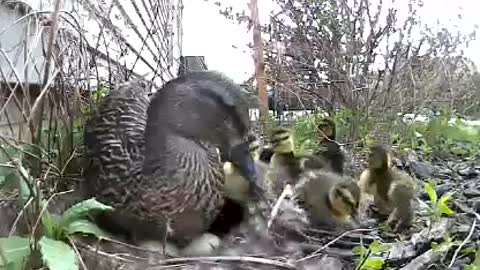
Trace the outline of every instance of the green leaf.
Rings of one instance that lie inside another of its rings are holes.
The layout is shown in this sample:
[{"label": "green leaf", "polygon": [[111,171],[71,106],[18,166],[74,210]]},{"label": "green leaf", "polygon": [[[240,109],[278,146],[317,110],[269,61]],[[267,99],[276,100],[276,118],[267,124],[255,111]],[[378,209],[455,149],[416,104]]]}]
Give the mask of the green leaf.
[{"label": "green leaf", "polygon": [[30,253],[30,242],[28,238],[20,237],[16,236],[12,236],[7,238],[0,238],[0,251],[7,261],[8,262],[4,262],[2,256],[0,256],[0,270],[4,265],[8,269],[22,270],[25,262]]},{"label": "green leaf", "polygon": [[480,248],[479,248],[476,253],[474,262],[473,263],[475,266],[480,267]]},{"label": "green leaf", "polygon": [[452,194],[444,194],[439,200],[437,205],[437,209],[440,213],[448,215],[451,215],[455,212],[447,206],[448,201],[452,198]]},{"label": "green leaf", "polygon": [[39,242],[40,249],[44,263],[47,265],[50,270],[78,270],[78,261],[75,253],[73,249],[68,245],[61,241],[53,240],[43,236]]},{"label": "green leaf", "polygon": [[391,249],[391,245],[385,244],[380,245],[377,249],[376,252],[376,253],[380,253],[387,252]]},{"label": "green leaf", "polygon": [[470,246],[470,247],[463,248],[461,251],[463,253],[461,254],[468,255],[472,253],[476,253],[476,251],[475,247]]},{"label": "green leaf", "polygon": [[113,207],[105,205],[97,201],[94,197],[90,199],[86,200],[76,204],[71,207],[63,213],[62,224],[64,226],[68,226],[72,222],[76,220],[84,219],[87,215],[93,211],[109,211],[113,210]]},{"label": "green leaf", "polygon": [[94,235],[98,237],[110,237],[110,235],[95,224],[87,220],[77,220],[72,222],[68,225],[67,232],[69,234],[81,233]]},{"label": "green leaf", "polygon": [[460,156],[465,156],[469,154],[469,152],[465,149],[463,147],[457,146],[452,146],[450,149],[450,150],[452,153],[452,154]]},{"label": "green leaf", "polygon": [[376,240],[374,241],[369,245],[369,249],[373,252],[377,251],[376,250],[380,245],[379,241]]},{"label": "green leaf", "polygon": [[465,265],[464,269],[467,270],[480,270],[480,250],[479,248],[476,252],[474,261],[469,265]]},{"label": "green leaf", "polygon": [[437,196],[436,192],[433,187],[430,183],[425,183],[424,186],[425,191],[427,192],[431,202],[434,206],[437,202]]},{"label": "green leaf", "polygon": [[431,246],[434,253],[441,252],[445,252],[449,250],[453,244],[452,241],[445,241],[439,244],[435,242],[432,242]]},{"label": "green leaf", "polygon": [[439,199],[439,203],[443,203],[444,204],[448,203],[448,201],[452,198],[452,194],[450,193],[449,193],[442,195],[443,196]]},{"label": "green leaf", "polygon": [[438,207],[438,211],[442,213],[443,214],[450,216],[450,215],[454,214],[454,211],[447,206],[448,205],[442,204],[440,204],[436,207]]},{"label": "green leaf", "polygon": [[48,211],[45,211],[42,216],[41,220],[44,227],[46,236],[47,236],[53,239],[59,240],[63,237],[62,232],[63,228],[61,226],[58,216],[50,214]]},{"label": "green leaf", "polygon": [[352,250],[353,253],[357,255],[364,256],[362,255],[366,254],[367,250],[365,247],[360,245],[361,246],[355,246]]},{"label": "green leaf", "polygon": [[366,262],[362,265],[362,269],[382,269],[384,264],[385,263],[383,258],[370,258],[365,261]]}]

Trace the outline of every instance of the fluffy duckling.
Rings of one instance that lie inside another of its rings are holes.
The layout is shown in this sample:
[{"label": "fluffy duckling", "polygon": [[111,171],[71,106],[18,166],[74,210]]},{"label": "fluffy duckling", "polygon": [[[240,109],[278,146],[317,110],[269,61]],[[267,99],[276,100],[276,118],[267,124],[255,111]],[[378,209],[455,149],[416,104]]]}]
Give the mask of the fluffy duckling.
[{"label": "fluffy duckling", "polygon": [[311,221],[315,224],[320,225],[332,226],[332,227],[345,225],[350,226],[354,226],[356,222],[356,218],[360,199],[360,187],[349,177],[345,176],[341,176],[331,171],[323,170],[311,170],[304,173],[300,176],[300,181],[295,188],[297,192],[299,200],[303,203],[305,208],[309,213]]},{"label": "fluffy duckling", "polygon": [[416,188],[414,180],[406,173],[392,166],[390,154],[384,145],[375,145],[370,147],[369,151],[367,168],[362,173],[359,180],[359,185],[363,193],[373,195],[374,199],[374,203],[378,208],[380,213],[389,216],[387,223],[396,231],[401,231],[411,226],[414,214],[413,205],[415,197],[415,192]]},{"label": "fluffy duckling", "polygon": [[287,128],[280,127],[273,130],[271,135],[270,142],[273,153],[270,162],[269,171],[268,169],[266,180],[269,187],[270,193],[278,196],[282,191],[286,184],[290,184],[295,185],[298,181],[300,174],[307,169],[330,169],[329,164],[323,159],[315,156],[294,154],[294,139],[291,130]]},{"label": "fluffy duckling", "polygon": [[[249,197],[250,187],[249,188],[250,183],[245,179],[238,167],[231,162],[224,162],[223,169],[225,174],[225,178],[224,191],[227,198],[232,200],[243,205],[248,201]],[[248,139],[249,147],[249,151],[254,161],[256,171],[258,175],[259,185],[263,185],[263,180],[267,172],[269,165],[259,160],[260,152],[261,148],[261,144],[258,138],[254,134],[249,134]]]},{"label": "fluffy duckling", "polygon": [[333,172],[343,175],[344,171],[344,164],[345,158],[340,146],[336,141],[336,126],[335,121],[329,118],[325,118],[320,121],[317,127],[319,135],[319,142],[320,150],[314,154],[325,159],[329,164]]}]

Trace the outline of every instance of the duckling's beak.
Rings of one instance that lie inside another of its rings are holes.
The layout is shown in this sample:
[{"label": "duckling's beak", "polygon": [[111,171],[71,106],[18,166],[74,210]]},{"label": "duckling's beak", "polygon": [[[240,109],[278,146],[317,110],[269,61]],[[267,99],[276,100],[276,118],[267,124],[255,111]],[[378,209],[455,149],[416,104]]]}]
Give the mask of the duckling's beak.
[{"label": "duckling's beak", "polygon": [[242,175],[250,184],[250,191],[255,197],[263,195],[263,189],[260,187],[259,182],[260,181],[257,173],[254,161],[250,153],[249,148],[249,142],[243,142],[233,146],[230,151],[229,160],[231,162],[237,167]]}]

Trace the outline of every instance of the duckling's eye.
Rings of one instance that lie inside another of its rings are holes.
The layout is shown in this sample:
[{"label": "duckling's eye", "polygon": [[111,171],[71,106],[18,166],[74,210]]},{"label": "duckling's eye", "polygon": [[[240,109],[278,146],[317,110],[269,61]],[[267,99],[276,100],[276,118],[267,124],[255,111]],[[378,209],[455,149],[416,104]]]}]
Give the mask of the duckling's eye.
[{"label": "duckling's eye", "polygon": [[347,205],[348,205],[350,209],[354,209],[354,203],[352,203],[352,202],[348,200],[349,201],[345,201]]}]

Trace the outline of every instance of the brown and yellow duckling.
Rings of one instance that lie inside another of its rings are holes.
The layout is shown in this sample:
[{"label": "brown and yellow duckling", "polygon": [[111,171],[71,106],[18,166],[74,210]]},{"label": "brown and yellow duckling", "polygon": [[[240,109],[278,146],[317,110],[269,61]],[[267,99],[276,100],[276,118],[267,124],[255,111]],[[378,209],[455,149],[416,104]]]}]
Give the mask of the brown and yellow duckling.
[{"label": "brown and yellow duckling", "polygon": [[300,176],[305,170],[318,169],[323,169],[330,170],[330,167],[327,161],[320,157],[304,154],[294,154],[294,140],[292,132],[290,129],[282,127],[278,127],[271,131],[270,143],[273,154],[271,158],[268,173],[267,171],[266,181],[269,186],[270,193],[278,196],[282,191],[285,185],[288,184],[295,185],[298,181]]},{"label": "brown and yellow duckling", "polygon": [[414,214],[414,204],[416,186],[414,180],[408,174],[393,167],[390,161],[391,157],[385,146],[381,145],[375,145],[370,147],[368,158],[368,163],[367,167],[362,173],[359,180],[359,185],[363,193],[373,195],[375,205],[379,210],[380,213],[389,216],[387,222],[396,231],[401,231],[411,226]]},{"label": "brown and yellow duckling", "polygon": [[318,139],[320,148],[315,154],[316,155],[322,157],[329,162],[329,164],[333,172],[343,175],[344,171],[344,166],[345,158],[340,146],[336,141],[336,125],[333,119],[329,118],[323,118],[317,126],[318,135]]},{"label": "brown and yellow duckling", "polygon": [[274,194],[278,195],[286,184],[291,184],[294,188],[299,200],[307,211],[312,222],[319,225],[333,226],[342,225],[350,226],[354,224],[355,220],[359,204],[360,196],[360,189],[357,184],[351,177],[341,176],[333,171],[325,157],[321,157],[303,154],[304,155],[296,155],[293,153],[294,147],[294,141],[290,130],[285,128],[278,128],[272,132],[271,143],[274,154],[272,157],[267,179],[270,184]]},{"label": "brown and yellow duckling", "polygon": [[314,224],[323,225],[330,227],[341,226],[356,226],[357,220],[356,220],[360,199],[360,189],[357,184],[351,177],[341,176],[331,171],[323,170],[311,170],[303,173],[300,178],[300,181],[296,187],[298,193],[298,197],[303,204],[305,208],[310,215],[310,219]]}]

